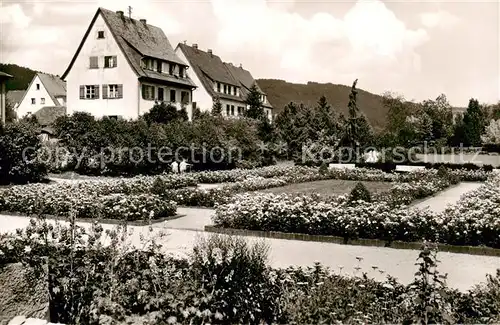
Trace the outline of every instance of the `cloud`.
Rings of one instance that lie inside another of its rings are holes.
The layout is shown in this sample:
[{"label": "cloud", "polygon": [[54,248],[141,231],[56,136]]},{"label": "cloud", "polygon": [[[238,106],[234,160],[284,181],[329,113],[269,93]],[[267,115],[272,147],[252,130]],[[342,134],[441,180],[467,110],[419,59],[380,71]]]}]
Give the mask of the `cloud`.
[{"label": "cloud", "polygon": [[6,6],[2,6],[0,13],[0,24],[2,27],[2,34],[7,35],[7,31],[3,30],[4,26],[8,26],[11,25],[16,28],[27,28],[31,22],[31,18],[26,15],[22,9],[21,5],[17,4]]},{"label": "cloud", "polygon": [[[304,82],[312,80],[322,82],[350,83],[353,75],[362,75],[372,79],[377,75],[383,74],[389,76],[387,70],[395,72],[389,75],[395,78],[404,73],[418,72],[420,68],[420,59],[415,49],[430,39],[424,28],[410,29],[381,1],[359,1],[343,16],[336,16],[328,12],[318,12],[307,18],[298,14],[284,10],[278,6],[270,6],[266,0],[244,0],[240,1],[222,0],[212,0],[214,14],[220,25],[217,35],[217,52],[225,60],[245,62],[250,71],[259,77],[279,77],[296,82]],[[379,89],[376,78],[372,85]]]},{"label": "cloud", "polygon": [[431,28],[439,27],[444,28],[450,28],[456,25],[460,21],[459,18],[446,11],[440,10],[438,11],[422,13],[420,16],[420,20],[422,24],[426,27]]}]

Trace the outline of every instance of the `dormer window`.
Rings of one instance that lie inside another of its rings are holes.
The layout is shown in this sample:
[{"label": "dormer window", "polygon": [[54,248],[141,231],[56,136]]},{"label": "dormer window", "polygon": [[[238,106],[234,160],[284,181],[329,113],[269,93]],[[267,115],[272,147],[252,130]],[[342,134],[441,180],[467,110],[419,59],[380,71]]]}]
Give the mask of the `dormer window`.
[{"label": "dormer window", "polygon": [[184,78],[184,67],[180,66],[179,67],[179,76],[180,78]]},{"label": "dormer window", "polygon": [[174,64],[170,63],[169,66],[169,73],[170,75],[174,75],[175,68]]},{"label": "dormer window", "polygon": [[220,94],[221,90],[221,83],[219,82],[217,82],[217,92],[219,92]]},{"label": "dormer window", "polygon": [[104,31],[98,31],[97,36],[98,39],[102,39],[106,38],[104,36]]}]

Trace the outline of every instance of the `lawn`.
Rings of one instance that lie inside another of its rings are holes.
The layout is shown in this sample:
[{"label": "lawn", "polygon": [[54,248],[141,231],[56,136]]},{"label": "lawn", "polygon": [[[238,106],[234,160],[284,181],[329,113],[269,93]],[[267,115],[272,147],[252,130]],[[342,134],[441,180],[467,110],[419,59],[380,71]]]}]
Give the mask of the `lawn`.
[{"label": "lawn", "polygon": [[[323,196],[339,195],[349,193],[359,181],[343,180],[323,180],[321,181],[307,182],[303,183],[291,184],[286,186],[273,188],[261,191],[265,193],[275,193],[277,194],[282,193],[305,194],[309,194],[316,193]],[[367,182],[362,182],[371,193],[380,193],[389,190],[395,183],[387,182],[365,181]]]}]

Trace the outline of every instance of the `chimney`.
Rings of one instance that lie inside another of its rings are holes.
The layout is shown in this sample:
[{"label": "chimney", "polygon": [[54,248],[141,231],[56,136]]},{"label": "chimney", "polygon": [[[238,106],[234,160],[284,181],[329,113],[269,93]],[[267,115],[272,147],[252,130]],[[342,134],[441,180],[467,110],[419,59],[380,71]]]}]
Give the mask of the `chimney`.
[{"label": "chimney", "polygon": [[192,44],[192,46],[194,49],[198,49],[198,44],[194,43],[196,44]]},{"label": "chimney", "polygon": [[140,19],[140,21],[141,23],[146,24],[146,19]]},{"label": "chimney", "polygon": [[213,54],[212,49],[209,49],[207,50],[208,54],[212,55]]},{"label": "chimney", "polygon": [[116,11],[117,14],[122,18],[124,16],[124,12],[122,11]]}]

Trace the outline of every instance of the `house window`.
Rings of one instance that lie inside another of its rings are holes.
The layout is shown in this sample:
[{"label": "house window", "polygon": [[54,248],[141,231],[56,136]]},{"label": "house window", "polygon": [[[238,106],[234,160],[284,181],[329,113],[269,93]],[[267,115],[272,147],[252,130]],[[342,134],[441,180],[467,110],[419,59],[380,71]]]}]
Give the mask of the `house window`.
[{"label": "house window", "polygon": [[174,75],[175,68],[174,64],[170,63],[169,66],[169,73],[170,75]]},{"label": "house window", "polygon": [[184,78],[184,67],[180,66],[179,67],[179,76],[180,78]]},{"label": "house window", "polygon": [[36,86],[36,90],[40,90],[40,84],[37,83]]},{"label": "house window", "polygon": [[98,99],[99,97],[99,85],[87,85],[83,86],[80,86],[80,99]]},{"label": "house window", "polygon": [[123,96],[123,85],[121,84],[109,84],[107,85],[103,85],[103,98],[106,99],[115,99],[122,98]]},{"label": "house window", "polygon": [[104,31],[98,31],[98,35],[97,38],[100,39],[104,39]]},{"label": "house window", "polygon": [[154,86],[148,85],[142,85],[142,95],[143,99],[148,100],[154,100]]},{"label": "house window", "polygon": [[226,115],[229,116],[230,114],[230,105],[228,104],[226,104]]},{"label": "house window", "polygon": [[155,60],[151,59],[145,59],[145,65],[144,63],[145,69],[152,70],[154,70],[155,63],[154,65]]},{"label": "house window", "polygon": [[233,87],[233,95],[236,96],[236,91],[237,87]]},{"label": "house window", "polygon": [[175,89],[171,89],[170,92],[170,102],[176,102],[176,91]]},{"label": "house window", "polygon": [[219,92],[220,94],[221,90],[221,86],[220,82],[217,82],[217,92]]},{"label": "house window", "polygon": [[238,111],[238,115],[243,115],[244,113],[244,107],[238,106],[237,111]]},{"label": "house window", "polygon": [[107,68],[113,68],[117,66],[117,56],[105,56],[105,62],[104,67]]},{"label": "house window", "polygon": [[160,61],[157,62],[157,67],[156,71],[159,73],[163,72],[162,71],[162,64],[164,64]]},{"label": "house window", "polygon": [[42,105],[45,104],[45,98],[41,98],[41,103]]},{"label": "house window", "polygon": [[36,104],[36,99],[35,98],[31,98],[31,103],[32,105]]},{"label": "house window", "polygon": [[157,90],[158,94],[158,100],[160,101],[164,101],[164,88],[160,87],[159,86]]},{"label": "house window", "polygon": [[96,56],[92,56],[89,58],[90,64],[90,69],[97,69],[98,67],[98,57]]},{"label": "house window", "polygon": [[182,91],[181,94],[181,103],[184,104],[188,104],[189,102],[189,92],[185,91]]},{"label": "house window", "polygon": [[224,84],[223,86],[224,94],[228,93],[227,92],[227,85]]},{"label": "house window", "polygon": [[231,105],[231,115],[233,115],[234,117],[235,113],[235,106],[233,105]]}]

